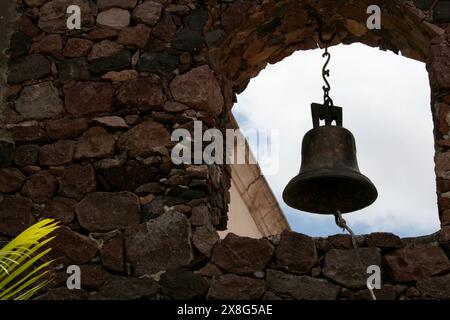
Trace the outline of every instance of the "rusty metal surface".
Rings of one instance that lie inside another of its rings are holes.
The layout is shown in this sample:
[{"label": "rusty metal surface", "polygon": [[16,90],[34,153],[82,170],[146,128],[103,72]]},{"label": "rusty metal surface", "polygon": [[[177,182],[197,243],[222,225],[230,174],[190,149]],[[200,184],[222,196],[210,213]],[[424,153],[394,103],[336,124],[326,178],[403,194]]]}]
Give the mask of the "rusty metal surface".
[{"label": "rusty metal surface", "polygon": [[300,173],[289,182],[283,193],[283,199],[291,207],[307,212],[323,214],[333,214],[338,210],[343,213],[357,211],[372,204],[377,198],[377,190],[371,181],[359,171],[356,155],[356,149],[354,137],[350,131],[340,126],[321,126],[311,130],[305,135],[302,145],[302,161]]}]

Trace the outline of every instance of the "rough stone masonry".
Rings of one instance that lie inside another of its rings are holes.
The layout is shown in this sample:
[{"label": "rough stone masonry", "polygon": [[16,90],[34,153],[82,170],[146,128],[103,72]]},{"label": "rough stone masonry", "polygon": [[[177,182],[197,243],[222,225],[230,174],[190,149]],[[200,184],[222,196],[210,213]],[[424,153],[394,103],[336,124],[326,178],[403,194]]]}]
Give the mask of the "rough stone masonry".
[{"label": "rough stone masonry", "polygon": [[[450,48],[449,43],[450,1],[414,0],[347,1],[249,0],[10,0],[1,2],[1,47],[7,49],[0,56],[1,79],[0,190],[0,237],[6,241],[40,218],[52,217],[64,222],[54,246],[53,256],[61,258],[54,267],[52,285],[41,293],[40,299],[363,299],[370,298],[349,237],[342,235],[316,239],[287,230],[280,235],[258,240],[230,235],[220,241],[216,231],[226,229],[231,169],[226,165],[173,165],[170,156],[170,134],[176,128],[192,129],[194,120],[202,120],[204,128],[226,129],[229,125],[228,117],[236,95],[269,63],[276,63],[295,51],[317,48],[317,17],[322,15],[330,30],[338,30],[333,44],[359,42],[427,63],[432,91],[431,108],[434,124],[437,189],[442,230],[428,237],[403,240],[392,234],[376,233],[358,238],[363,265],[381,265],[384,286],[375,292],[379,299],[450,299]],[[65,267],[71,264],[81,265],[82,290],[67,290]],[[382,29],[373,31],[366,28],[367,6],[379,4],[382,14]],[[81,30],[68,30],[66,9],[71,4],[81,8]]]}]

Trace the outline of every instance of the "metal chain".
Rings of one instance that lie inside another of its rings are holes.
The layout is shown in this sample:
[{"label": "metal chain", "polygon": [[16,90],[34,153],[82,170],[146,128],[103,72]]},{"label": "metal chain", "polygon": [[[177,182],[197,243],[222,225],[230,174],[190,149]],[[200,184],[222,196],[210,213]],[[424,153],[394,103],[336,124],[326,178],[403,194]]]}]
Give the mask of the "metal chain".
[{"label": "metal chain", "polygon": [[[352,244],[356,254],[357,258],[358,261],[361,268],[365,275],[365,270],[364,265],[360,256],[357,244],[355,237],[355,235],[351,228],[347,225],[346,221],[342,218],[341,212],[338,209],[337,211],[334,215],[335,217],[335,221],[337,226],[348,231],[348,232],[351,236]],[[366,285],[370,293],[373,300],[377,300],[374,292],[370,285],[367,282]]]},{"label": "metal chain", "polygon": [[332,107],[334,106],[333,101],[329,95],[331,88],[329,81],[328,82],[327,77],[330,77],[330,71],[327,67],[331,58],[331,56],[329,52],[328,51],[328,44],[326,44],[325,51],[322,56],[322,57],[327,58],[327,59],[322,69],[322,77],[326,85],[322,87],[324,92],[324,105],[327,106]]},{"label": "metal chain", "polygon": [[327,67],[330,61],[331,57],[330,53],[328,51],[328,46],[334,39],[336,35],[335,31],[332,36],[328,39],[324,39],[323,34],[323,23],[321,19],[319,17],[318,21],[319,33],[319,40],[325,47],[325,51],[322,56],[322,57],[327,58],[327,59],[322,69],[322,76],[324,81],[326,85],[322,87],[324,92],[324,105],[327,106],[332,107],[334,106],[333,101],[329,95],[331,88],[329,81],[328,82],[327,77],[330,77],[330,71]]}]

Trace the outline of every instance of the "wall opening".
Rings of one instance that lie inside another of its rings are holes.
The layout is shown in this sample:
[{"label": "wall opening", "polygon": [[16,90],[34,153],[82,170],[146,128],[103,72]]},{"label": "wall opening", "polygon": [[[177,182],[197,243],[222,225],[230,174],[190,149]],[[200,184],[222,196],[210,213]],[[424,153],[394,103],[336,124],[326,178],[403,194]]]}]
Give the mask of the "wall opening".
[{"label": "wall opening", "polygon": [[[347,221],[357,233],[392,232],[402,236],[414,236],[431,233],[439,229],[434,168],[434,145],[432,116],[430,110],[430,88],[424,63],[379,50],[360,44],[334,46],[329,49],[332,56],[329,66],[331,70],[331,95],[336,105],[343,107],[345,127],[352,131],[356,140],[360,170],[378,186],[379,198],[371,207],[346,215]],[[275,65],[269,65],[257,77],[252,79],[246,90],[238,96],[238,101],[233,108],[233,113],[243,131],[251,128],[279,130],[279,171],[265,175],[293,230],[315,236],[331,235],[339,232],[331,216],[322,216],[299,212],[287,207],[281,199],[282,190],[288,181],[298,172],[300,164],[300,149],[302,137],[312,126],[310,111],[310,102],[322,102],[322,86],[321,69],[324,62],[322,56],[323,50],[298,51]]]}]

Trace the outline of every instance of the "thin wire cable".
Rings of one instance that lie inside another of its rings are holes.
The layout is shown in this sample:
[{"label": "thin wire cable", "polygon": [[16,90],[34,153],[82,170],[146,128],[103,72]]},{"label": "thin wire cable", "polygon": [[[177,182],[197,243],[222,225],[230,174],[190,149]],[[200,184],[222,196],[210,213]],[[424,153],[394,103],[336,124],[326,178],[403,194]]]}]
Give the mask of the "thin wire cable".
[{"label": "thin wire cable", "polygon": [[[335,221],[337,226],[348,231],[348,232],[351,236],[352,244],[356,254],[357,258],[357,259],[362,270],[362,272],[366,272],[365,271],[364,265],[360,256],[354,233],[350,227],[347,224],[345,220],[342,216],[340,211],[338,209],[337,211],[334,215],[335,217]],[[366,281],[366,285],[370,293],[373,300],[377,300],[374,292],[370,285]]]}]

